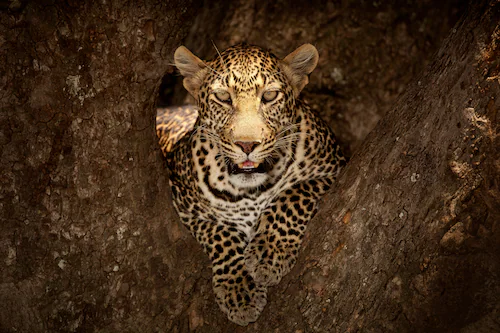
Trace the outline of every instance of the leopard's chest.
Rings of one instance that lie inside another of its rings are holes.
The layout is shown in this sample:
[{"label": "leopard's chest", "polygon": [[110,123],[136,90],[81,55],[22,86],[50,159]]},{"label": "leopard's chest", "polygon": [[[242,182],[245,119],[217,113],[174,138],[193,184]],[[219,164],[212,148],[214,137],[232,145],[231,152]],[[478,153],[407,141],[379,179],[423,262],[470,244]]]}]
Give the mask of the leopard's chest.
[{"label": "leopard's chest", "polygon": [[245,198],[234,201],[227,201],[201,195],[199,200],[203,203],[200,205],[201,209],[197,213],[197,219],[211,221],[218,224],[224,224],[230,227],[233,227],[241,231],[250,239],[255,235],[255,230],[262,212],[269,204],[270,198],[266,195],[259,196],[255,198]]}]

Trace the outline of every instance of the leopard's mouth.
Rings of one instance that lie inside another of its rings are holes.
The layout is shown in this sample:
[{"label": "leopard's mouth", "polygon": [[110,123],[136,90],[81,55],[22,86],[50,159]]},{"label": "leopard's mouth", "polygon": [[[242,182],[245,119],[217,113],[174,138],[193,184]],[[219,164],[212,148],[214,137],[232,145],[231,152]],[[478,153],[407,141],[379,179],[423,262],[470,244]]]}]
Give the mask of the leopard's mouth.
[{"label": "leopard's mouth", "polygon": [[272,168],[273,163],[269,161],[265,160],[264,162],[260,163],[254,162],[247,159],[245,162],[237,164],[232,163],[228,161],[228,166],[229,174],[239,174],[243,173],[247,174],[256,173],[265,173],[269,172]]}]

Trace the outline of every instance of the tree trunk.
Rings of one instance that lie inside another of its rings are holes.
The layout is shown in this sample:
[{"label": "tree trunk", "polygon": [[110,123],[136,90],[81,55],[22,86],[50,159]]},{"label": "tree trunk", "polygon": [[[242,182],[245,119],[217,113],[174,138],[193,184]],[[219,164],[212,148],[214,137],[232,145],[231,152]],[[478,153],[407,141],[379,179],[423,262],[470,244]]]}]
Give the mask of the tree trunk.
[{"label": "tree trunk", "polygon": [[154,108],[159,84],[170,63],[171,54],[187,33],[196,7],[189,1],[162,2],[145,0],[128,2],[54,1],[33,1],[1,12],[1,82],[1,156],[0,327],[0,332],[88,332],[96,330],[141,332],[154,330],[147,325],[170,327],[171,316],[179,316],[189,304],[181,290],[189,291],[189,285],[178,285],[184,276],[196,276],[207,263],[202,254],[190,258],[181,255],[187,252],[198,253],[198,247],[177,225],[172,209],[167,172],[159,150],[154,129]]},{"label": "tree trunk", "polygon": [[[458,23],[439,51],[426,73],[413,84],[364,141],[323,203],[323,208],[308,229],[309,236],[298,267],[281,284],[270,297],[271,306],[259,323],[262,332],[277,327],[283,332],[302,331],[343,332],[361,331],[375,332],[489,332],[500,331],[500,197],[499,184],[500,138],[498,132],[498,111],[500,107],[500,2],[493,1],[488,4],[474,4],[466,18]],[[293,322],[284,319],[295,318]]]},{"label": "tree trunk", "polygon": [[[337,91],[337,100],[358,83],[371,92],[360,99],[375,107],[364,114],[357,111],[344,121],[327,114],[347,148],[356,153],[322,204],[317,217],[311,222],[297,266],[277,287],[271,288],[266,309],[256,323],[243,328],[230,323],[215,305],[208,259],[173,214],[166,170],[154,132],[154,105],[161,78],[168,71],[172,52],[187,35],[188,47],[212,9],[212,20],[225,20],[223,25],[212,24],[208,28],[228,44],[244,39],[257,44],[258,34],[248,32],[249,20],[263,20],[261,9],[276,19],[268,22],[274,31],[294,31],[297,17],[316,18],[304,8],[293,8],[295,19],[279,21],[280,9],[234,1],[227,12],[217,5],[201,7],[188,1],[150,3],[146,0],[133,3],[50,2],[40,3],[11,2],[11,9],[2,9],[0,29],[0,109],[0,202],[2,227],[0,233],[0,332],[227,332],[338,332],[353,331],[486,332],[499,331],[500,293],[500,219],[498,110],[500,91],[499,72],[500,2],[472,2],[466,17],[456,25],[424,75],[414,82],[386,115],[384,109],[397,95],[401,87],[391,83],[400,78],[407,83],[423,64],[424,47],[415,49],[411,75],[406,75],[404,59],[384,57],[386,74],[373,73],[367,81],[358,71],[349,79],[321,63],[308,96],[313,104],[333,106],[330,92]],[[317,36],[343,16],[334,8],[318,11]],[[293,33],[279,40],[283,53],[294,48],[298,40]],[[373,64],[358,59],[372,52],[369,48],[352,58],[367,73]],[[375,16],[391,26],[400,22],[391,15]],[[344,105],[346,109],[356,106],[354,93]],[[328,37],[318,37],[328,54]],[[375,129],[364,139],[375,122],[383,116]],[[209,42],[208,33],[200,37],[204,45]],[[359,47],[346,45],[343,50],[353,50]],[[384,87],[374,88],[384,78]]]}]

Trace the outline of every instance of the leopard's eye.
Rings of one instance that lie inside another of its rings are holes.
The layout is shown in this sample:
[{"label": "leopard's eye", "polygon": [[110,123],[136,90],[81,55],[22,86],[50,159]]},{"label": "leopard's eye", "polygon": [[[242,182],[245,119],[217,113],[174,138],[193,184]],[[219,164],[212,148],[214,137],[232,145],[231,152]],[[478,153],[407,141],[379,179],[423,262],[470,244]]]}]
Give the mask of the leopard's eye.
[{"label": "leopard's eye", "polygon": [[271,102],[276,99],[278,95],[278,91],[274,90],[272,90],[264,92],[262,99],[267,103]]},{"label": "leopard's eye", "polygon": [[221,102],[229,104],[231,103],[231,97],[229,93],[230,92],[224,91],[219,91],[214,93],[215,97]]}]

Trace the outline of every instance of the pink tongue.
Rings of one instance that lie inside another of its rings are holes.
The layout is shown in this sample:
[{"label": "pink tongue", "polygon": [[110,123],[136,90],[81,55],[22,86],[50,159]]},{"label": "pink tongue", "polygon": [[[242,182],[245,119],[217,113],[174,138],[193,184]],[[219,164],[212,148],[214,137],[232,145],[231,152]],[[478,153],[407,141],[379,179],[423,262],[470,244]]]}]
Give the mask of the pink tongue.
[{"label": "pink tongue", "polygon": [[252,168],[254,167],[254,163],[252,161],[248,160],[244,162],[243,163],[243,168],[252,167]]}]

